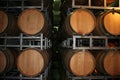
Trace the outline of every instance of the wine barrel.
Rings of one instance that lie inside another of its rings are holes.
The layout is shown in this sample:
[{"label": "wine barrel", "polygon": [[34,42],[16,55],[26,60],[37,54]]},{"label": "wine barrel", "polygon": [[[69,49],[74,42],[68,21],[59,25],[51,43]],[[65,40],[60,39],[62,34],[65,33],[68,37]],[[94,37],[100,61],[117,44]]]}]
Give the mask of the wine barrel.
[{"label": "wine barrel", "polygon": [[6,34],[9,35],[18,35],[19,31],[17,26],[15,17],[13,15],[3,12],[5,11],[0,11],[0,34],[8,33]]},{"label": "wine barrel", "polygon": [[73,50],[67,50],[69,51],[65,52],[64,61],[66,68],[72,73],[77,76],[86,76],[92,73],[95,67],[95,60],[92,54],[88,51]]},{"label": "wine barrel", "polygon": [[96,35],[101,35],[99,36],[103,35],[101,36],[106,35],[112,35],[116,36],[120,35],[120,22],[119,24],[120,18],[120,12],[118,11],[110,11],[100,14],[100,16],[98,16],[97,21],[97,25],[94,31],[95,36]]},{"label": "wine barrel", "polygon": [[9,72],[11,70],[14,68],[15,68],[16,62],[16,56],[14,51],[10,49],[7,48],[6,50],[2,50],[1,48],[0,53],[0,74]]},{"label": "wine barrel", "polygon": [[96,57],[96,69],[101,73],[106,73],[112,76],[115,76],[120,75],[120,51],[101,51],[103,52],[98,52],[97,56]]},{"label": "wine barrel", "polygon": [[41,51],[37,49],[33,48],[26,48],[28,49],[23,49],[25,50],[21,51],[19,57],[18,55],[17,66],[18,70],[25,76],[32,77],[36,76],[42,73],[46,67],[49,61],[49,56],[46,50],[43,50]]},{"label": "wine barrel", "polygon": [[21,31],[26,35],[35,35],[41,33],[45,33],[43,34],[48,35],[48,29],[49,31],[48,26],[49,28],[48,23],[48,21],[47,20],[41,11],[37,9],[27,9],[23,11],[18,17],[18,26]]},{"label": "wine barrel", "polygon": [[86,35],[91,33],[94,29],[96,25],[96,21],[95,17],[92,12],[86,9],[77,9],[75,10],[71,13],[71,14],[67,16],[65,23],[64,28],[65,29],[67,34],[71,36],[74,34],[82,35]]}]

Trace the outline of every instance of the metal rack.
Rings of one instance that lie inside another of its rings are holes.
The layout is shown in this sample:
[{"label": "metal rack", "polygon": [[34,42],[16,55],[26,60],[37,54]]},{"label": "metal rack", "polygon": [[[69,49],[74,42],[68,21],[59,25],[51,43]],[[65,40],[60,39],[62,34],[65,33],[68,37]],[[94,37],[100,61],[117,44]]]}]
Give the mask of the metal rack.
[{"label": "metal rack", "polygon": [[[69,38],[63,41],[62,46],[62,47],[76,49],[89,49],[93,50],[108,49],[120,49],[120,37],[113,37],[99,36],[85,36],[73,35],[73,37],[71,38]],[[108,47],[107,48],[110,39],[111,41],[112,39],[114,40],[118,40],[117,41],[118,44],[114,46]]]},{"label": "metal rack", "polygon": [[[39,0],[41,1],[41,5],[37,6],[24,6],[24,2],[28,0],[0,0],[7,3],[7,6],[3,7],[0,7],[1,8],[8,9],[6,10],[10,9],[14,9],[17,8],[23,10],[26,8],[41,8],[39,9],[44,10],[44,5],[43,0]],[[9,2],[11,1],[20,1],[21,2],[21,6],[9,6]]]},{"label": "metal rack", "polygon": [[18,36],[12,36],[14,37],[10,36],[1,36],[0,38],[1,42],[0,47],[4,48],[8,47],[12,47],[19,48],[21,50],[25,47],[35,47],[41,49],[41,50],[44,49],[50,48],[52,45],[51,41],[47,38],[43,36],[42,32],[39,36],[26,36],[22,33]]},{"label": "metal rack", "polygon": [[[30,1],[28,0],[0,0],[1,2],[5,2],[7,4],[4,6],[0,6],[0,9],[2,9],[9,12],[9,11],[15,15],[17,16],[20,14],[18,13],[28,8],[36,8],[40,10],[40,11],[44,13],[46,19],[49,20],[48,25],[51,26],[52,25],[51,22],[52,22],[49,15],[48,14],[50,13],[49,10],[50,5],[44,6],[45,5],[44,0],[37,0],[42,2],[40,2],[40,5],[32,5],[28,6],[30,5],[25,5],[25,1]],[[14,5],[9,5],[9,2],[13,2],[11,1],[17,2],[18,1],[22,4],[18,5],[17,4],[13,6]],[[18,12],[17,13],[17,11],[18,11]]]},{"label": "metal rack", "polygon": [[[0,46],[1,48],[6,49],[8,47],[18,48],[18,49],[22,50],[24,48],[28,47],[35,48],[39,48],[41,50],[50,48],[52,45],[51,41],[47,38],[45,37],[44,36],[42,33],[40,35],[34,36],[26,36],[22,33],[21,32],[19,36],[7,36],[6,34],[0,37],[0,42],[1,40]],[[43,73],[36,77],[26,77],[21,74],[19,74],[19,71],[17,70],[12,71],[7,73],[3,75],[0,75],[0,79],[6,80],[6,79],[25,80],[23,79],[27,80],[25,79],[32,80],[30,79],[34,80],[32,79],[39,80],[46,80],[46,79],[48,76],[48,71],[51,65],[51,63],[49,63],[48,67],[46,69]],[[18,73],[19,75],[17,75]]]},{"label": "metal rack", "polygon": [[[73,35],[73,36],[72,38],[68,38],[62,42],[62,47],[67,48],[74,49],[74,50],[76,49],[79,50],[77,49],[82,50],[112,50],[110,49],[115,50],[120,50],[120,37],[114,37],[110,36],[112,37],[102,36],[87,36]],[[118,79],[120,79],[120,76],[116,76],[112,77],[112,76],[106,74],[94,73],[94,72],[91,74],[87,76],[83,77],[78,77],[73,75],[73,74],[66,70],[66,74],[68,78],[68,80],[83,80],[81,79],[90,80],[95,80],[93,79],[98,80],[106,80],[111,79],[113,78],[117,80]],[[107,47],[107,45],[109,41],[110,40],[117,40],[118,42],[117,41],[117,45],[116,47],[112,46],[114,47]]]},{"label": "metal rack", "polygon": [[[27,36],[22,33],[21,33],[17,36],[10,36],[5,33],[6,34],[1,34],[0,37],[0,48],[6,49],[7,47],[18,48],[19,50],[23,50],[23,49],[28,47],[33,48],[37,48],[41,50],[51,48],[52,44],[50,39],[47,37],[45,37],[43,33],[41,33],[38,35],[31,36]],[[40,5],[25,5],[25,2],[29,1],[27,0],[0,0],[1,3],[5,3],[5,6],[0,6],[0,9],[3,10],[4,10],[11,13],[17,17],[18,17],[19,13],[25,9],[28,8],[36,8],[40,10],[44,13],[46,19],[49,20],[48,25],[50,26],[52,25],[51,22],[48,9],[49,6],[45,7],[44,4],[45,6],[44,0],[38,0],[41,2]],[[46,80],[48,76],[49,69],[51,66],[51,61],[49,64],[42,74],[37,75],[39,76],[33,77],[26,77],[19,73],[20,72],[16,69],[13,70],[7,73],[0,75],[0,80],[9,80],[7,79],[14,80]],[[9,5],[10,2],[14,1],[15,3],[19,2],[17,3],[21,3],[17,5],[16,3],[13,7],[13,5]]]},{"label": "metal rack", "polygon": [[[91,34],[87,36],[85,35],[73,35],[73,36],[68,38],[63,41],[61,45],[64,48],[75,49],[79,50],[77,49],[82,50],[112,50],[110,49],[115,50],[120,50],[120,36],[94,36]],[[119,5],[116,7],[107,6],[106,0],[104,0],[104,5],[102,6],[93,6],[92,4],[92,0],[87,0],[88,2],[88,4],[86,5],[77,5],[75,4],[75,0],[72,0],[72,4],[71,6],[73,7],[67,7],[67,15],[69,15],[74,9],[81,8],[85,8],[93,10],[98,10],[96,9],[103,10],[109,10],[111,9],[116,10],[120,10],[120,0],[117,1],[119,1]],[[120,79],[120,76],[115,76],[113,77],[106,74],[102,74],[98,73],[95,74],[93,73],[87,76],[83,77],[78,77],[73,75],[73,74],[66,70],[66,74],[68,78],[67,80],[83,80],[81,79],[90,80],[106,80],[114,78],[115,80]],[[117,44],[116,44],[112,46],[108,46],[108,44],[111,40],[115,40],[115,43],[117,40]]]},{"label": "metal rack", "polygon": [[88,0],[88,5],[75,5],[75,0],[72,0],[72,8],[84,8],[97,9],[120,9],[120,0],[119,1],[119,6],[117,7],[113,7],[107,6],[107,3],[106,2],[108,1],[104,0],[104,6],[92,6],[91,4],[91,0]]},{"label": "metal rack", "polygon": [[86,80],[95,80],[93,79],[98,80],[104,80],[113,79],[111,78],[115,79],[119,79],[120,77],[120,76],[114,76],[114,77],[107,75],[94,74],[88,75],[90,76],[82,77],[77,77],[73,75],[67,71],[66,70],[66,74],[68,78],[68,80],[70,79],[71,80],[81,80],[85,79]]}]

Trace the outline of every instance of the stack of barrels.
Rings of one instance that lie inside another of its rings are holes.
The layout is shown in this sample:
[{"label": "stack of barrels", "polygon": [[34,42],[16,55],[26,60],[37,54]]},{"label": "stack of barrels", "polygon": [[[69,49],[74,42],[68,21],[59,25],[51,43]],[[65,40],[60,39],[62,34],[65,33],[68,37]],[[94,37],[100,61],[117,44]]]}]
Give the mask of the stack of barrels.
[{"label": "stack of barrels", "polygon": [[[51,25],[50,21],[49,14],[47,14],[39,9],[31,8],[30,8],[22,11],[17,17],[10,14],[6,13],[8,12],[0,11],[0,35],[8,34],[6,35],[9,36],[19,36],[20,32],[24,34],[24,36],[40,36],[41,32],[45,37],[49,38],[50,36]],[[48,49],[43,49],[43,50],[33,47],[35,48],[31,48],[27,47],[28,48],[24,48],[24,49],[14,53],[14,50],[12,49],[0,50],[0,74],[3,74],[8,72],[12,70],[16,64],[18,71],[19,69],[20,73],[24,75],[25,76],[32,77],[37,76],[42,73],[43,73],[45,69],[46,69],[48,65],[50,60],[50,56],[49,51]],[[19,54],[16,56],[15,54]],[[15,19],[16,18],[18,19]]]},{"label": "stack of barrels", "polygon": [[[119,25],[120,17],[120,11],[116,10],[106,10],[98,15],[94,15],[96,14],[92,12],[93,10],[86,9],[80,8],[78,9],[66,9],[66,11],[62,10],[61,11],[62,21],[60,31],[64,36],[65,33],[65,39],[74,35],[85,36],[112,36],[116,37],[120,35],[120,23]],[[70,49],[66,50],[63,50],[63,61],[64,65],[68,71],[77,76],[85,76],[89,75],[95,71],[96,69],[97,71],[98,72],[104,74],[108,74],[112,76],[115,76],[120,75],[120,51],[118,50],[94,50],[97,52],[95,52],[91,50],[75,50]],[[111,4],[112,3],[116,1],[114,0],[107,0],[107,4]],[[66,8],[68,0],[65,0],[65,2],[63,6],[62,7],[63,9],[65,5],[65,9]],[[83,4],[84,0],[78,0],[82,3],[79,4]],[[101,0],[95,0],[98,1],[103,1]],[[105,47],[107,47],[106,45]]]}]

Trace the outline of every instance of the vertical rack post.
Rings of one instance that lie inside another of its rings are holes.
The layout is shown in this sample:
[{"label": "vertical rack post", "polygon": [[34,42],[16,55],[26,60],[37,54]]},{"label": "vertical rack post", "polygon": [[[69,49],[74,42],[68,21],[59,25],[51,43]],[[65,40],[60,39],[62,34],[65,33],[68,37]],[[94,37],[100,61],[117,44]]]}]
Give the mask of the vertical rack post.
[{"label": "vertical rack post", "polygon": [[21,32],[20,37],[20,50],[22,50],[23,44],[23,34]]},{"label": "vertical rack post", "polygon": [[90,7],[91,5],[91,0],[88,0],[88,3]]},{"label": "vertical rack post", "polygon": [[44,10],[44,0],[41,0],[41,10]]},{"label": "vertical rack post", "polygon": [[75,0],[72,0],[72,6],[75,6]]},{"label": "vertical rack post", "polygon": [[40,49],[43,50],[43,35],[42,33],[40,38],[41,42],[40,40],[41,45],[40,43]]},{"label": "vertical rack post", "polygon": [[120,0],[119,1],[119,8],[120,6]]},{"label": "vertical rack post", "polygon": [[22,0],[21,7],[23,8],[21,8],[23,12],[24,8],[24,0]]},{"label": "vertical rack post", "polygon": [[107,5],[107,1],[105,0],[104,1],[104,7],[108,6]]},{"label": "vertical rack post", "polygon": [[75,49],[76,45],[76,38],[73,34],[73,49]]}]

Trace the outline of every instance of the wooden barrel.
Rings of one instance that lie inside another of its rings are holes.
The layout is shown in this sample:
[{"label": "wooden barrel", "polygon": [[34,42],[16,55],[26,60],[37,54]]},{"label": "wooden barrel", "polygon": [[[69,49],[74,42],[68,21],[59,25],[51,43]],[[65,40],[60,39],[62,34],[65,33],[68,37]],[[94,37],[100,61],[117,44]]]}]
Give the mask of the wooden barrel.
[{"label": "wooden barrel", "polygon": [[28,49],[24,49],[21,53],[20,51],[20,55],[18,56],[17,65],[18,70],[25,76],[32,77],[36,76],[42,73],[46,67],[49,61],[49,57],[47,51],[45,50],[40,51],[40,50],[33,48],[26,48]]},{"label": "wooden barrel", "polygon": [[19,31],[17,25],[15,17],[13,15],[5,13],[4,11],[0,11],[0,34],[5,33],[7,33],[7,35],[18,35]]},{"label": "wooden barrel", "polygon": [[15,67],[16,63],[16,56],[14,52],[15,51],[11,51],[13,50],[7,48],[6,50],[0,50],[0,74],[9,72],[11,70]]},{"label": "wooden barrel", "polygon": [[70,15],[69,14],[65,22],[65,25],[64,26],[66,31],[68,35],[72,36],[73,34],[86,35],[91,33],[94,29],[96,24],[96,20],[95,17],[92,12],[86,9],[78,9],[74,10]]},{"label": "wooden barrel", "polygon": [[40,33],[44,33],[46,36],[48,33],[48,26],[49,28],[47,19],[45,19],[45,17],[41,11],[37,9],[27,9],[25,10],[19,15],[18,20],[18,26],[19,28],[24,34],[29,35],[35,35]]},{"label": "wooden barrel", "polygon": [[86,76],[92,73],[95,67],[95,60],[92,54],[88,51],[73,50],[70,50],[66,52],[64,58],[64,62],[67,69],[72,73],[77,76]]},{"label": "wooden barrel", "polygon": [[120,75],[120,51],[101,51],[103,52],[99,52],[96,57],[96,69],[101,73],[106,73],[112,76],[115,76]]},{"label": "wooden barrel", "polygon": [[97,25],[94,31],[94,35],[112,35],[116,36],[120,35],[120,21],[119,23],[120,19],[120,12],[118,11],[109,11],[101,14],[100,15],[97,19]]}]

